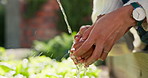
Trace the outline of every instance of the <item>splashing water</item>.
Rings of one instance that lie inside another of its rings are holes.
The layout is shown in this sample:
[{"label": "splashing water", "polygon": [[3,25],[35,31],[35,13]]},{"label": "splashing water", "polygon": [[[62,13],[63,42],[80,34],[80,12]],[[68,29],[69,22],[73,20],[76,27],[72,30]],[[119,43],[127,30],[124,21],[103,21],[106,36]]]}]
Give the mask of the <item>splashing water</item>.
[{"label": "splashing water", "polygon": [[[80,78],[80,75],[81,71],[84,71],[83,75],[86,76],[87,71],[87,67],[84,67],[86,66],[82,63],[80,63],[76,65],[77,70],[76,75],[77,73],[76,77],[73,78]],[[73,60],[78,62],[78,60],[77,59]],[[69,53],[71,53],[70,50]],[[75,58],[74,55],[73,58]]]},{"label": "splashing water", "polygon": [[[67,19],[66,13],[65,12],[60,1],[61,0],[57,0],[58,3],[64,17],[64,19],[66,23],[68,31],[71,35],[72,31],[72,30]],[[86,74],[87,68],[84,68],[84,64],[78,64],[77,66],[76,64],[77,72],[77,76],[73,78],[80,78],[80,72],[82,71],[84,71],[84,76],[86,76]],[[71,53],[70,51],[69,53]],[[83,70],[83,69],[84,69],[85,70]]]},{"label": "splashing water", "polygon": [[67,19],[66,13],[65,12],[60,1],[61,0],[57,0],[58,3],[64,17],[64,19],[66,23],[68,30],[68,31],[71,35],[72,31],[72,30]]}]

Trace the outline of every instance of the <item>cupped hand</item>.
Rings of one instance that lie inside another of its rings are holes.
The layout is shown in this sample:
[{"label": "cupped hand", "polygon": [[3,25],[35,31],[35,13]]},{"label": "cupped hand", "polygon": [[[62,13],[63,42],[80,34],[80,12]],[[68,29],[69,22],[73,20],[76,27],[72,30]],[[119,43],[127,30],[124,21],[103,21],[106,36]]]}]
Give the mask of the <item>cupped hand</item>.
[{"label": "cupped hand", "polygon": [[82,64],[83,60],[84,60],[88,58],[92,53],[93,52],[93,48],[90,48],[90,50],[86,52],[83,56],[84,57],[77,57],[77,58],[73,56],[73,51],[74,51],[79,48],[88,36],[90,32],[93,27],[94,26],[86,25],[84,26],[82,26],[77,34],[76,36],[75,34],[74,41],[74,42],[70,51],[71,52],[70,56],[72,60],[73,60],[75,64],[77,64],[81,62]]},{"label": "cupped hand", "polygon": [[129,5],[130,6],[126,6],[119,9],[103,16],[103,17],[97,20],[89,35],[88,36],[88,37],[80,47],[74,51],[73,50],[73,55],[77,57],[82,57],[84,55],[95,45],[95,48],[91,55],[92,56],[89,56],[84,62],[86,67],[87,66],[88,66],[93,63],[99,59],[105,60],[107,56],[109,51],[110,51],[112,47],[115,43],[118,40],[129,30],[131,26],[135,25],[135,20],[131,17],[132,13],[133,7]]},{"label": "cupped hand", "polygon": [[[90,33],[94,26],[92,25],[93,26],[87,25],[83,25],[85,26],[82,26],[77,34],[76,36],[75,34],[74,41],[74,42],[70,51],[71,52],[70,56],[72,60],[73,60],[75,64],[81,63],[85,62],[83,61],[87,59],[92,55],[94,48],[95,50],[95,45],[92,46],[83,56],[79,57],[75,57],[73,54],[73,52],[81,46],[88,37]],[[99,19],[105,15],[100,15],[96,18]]]}]

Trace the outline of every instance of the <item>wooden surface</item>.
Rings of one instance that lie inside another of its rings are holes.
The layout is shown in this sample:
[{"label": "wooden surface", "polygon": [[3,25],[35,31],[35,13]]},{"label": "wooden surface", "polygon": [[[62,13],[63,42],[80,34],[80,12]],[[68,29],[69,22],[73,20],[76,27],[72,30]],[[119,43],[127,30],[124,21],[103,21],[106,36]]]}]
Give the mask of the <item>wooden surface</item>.
[{"label": "wooden surface", "polygon": [[148,78],[148,54],[146,53],[139,52],[135,53],[127,53],[117,56],[109,56],[107,59],[107,65],[109,66],[109,70],[110,69],[112,74],[114,74],[114,77],[112,78]]}]

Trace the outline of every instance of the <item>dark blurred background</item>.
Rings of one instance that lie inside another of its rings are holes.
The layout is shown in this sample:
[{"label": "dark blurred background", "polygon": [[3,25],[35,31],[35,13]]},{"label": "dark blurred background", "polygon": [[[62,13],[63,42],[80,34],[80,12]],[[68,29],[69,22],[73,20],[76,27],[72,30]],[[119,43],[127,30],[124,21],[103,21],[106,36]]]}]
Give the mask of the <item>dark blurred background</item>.
[{"label": "dark blurred background", "polygon": [[[33,44],[34,40],[45,41],[47,41],[64,32],[68,33],[67,32],[67,27],[64,21],[63,16],[57,3],[56,0],[0,0],[0,46],[7,48],[31,48]],[[86,0],[82,1],[72,0],[61,0],[61,2],[65,10],[69,20],[72,30],[77,32],[79,29],[81,25],[91,24],[91,20],[90,17],[92,9],[92,0]]]}]

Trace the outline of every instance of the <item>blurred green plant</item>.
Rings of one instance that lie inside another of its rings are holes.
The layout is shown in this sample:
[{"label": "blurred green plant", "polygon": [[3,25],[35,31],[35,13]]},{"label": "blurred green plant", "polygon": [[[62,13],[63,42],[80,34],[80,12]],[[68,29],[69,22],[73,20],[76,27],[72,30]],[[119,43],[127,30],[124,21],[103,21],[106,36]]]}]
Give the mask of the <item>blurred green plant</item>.
[{"label": "blurred green plant", "polygon": [[[77,75],[76,73],[77,69],[75,65],[74,65],[72,60],[70,59],[67,60],[63,59],[62,62],[58,62],[50,59],[50,58],[43,56],[39,56],[41,57],[30,57],[29,59],[17,60],[16,61],[12,60],[8,61],[4,61],[0,62],[0,78],[72,78]],[[91,65],[88,69],[86,73],[86,75],[84,75],[84,71],[81,71],[80,76],[80,78],[83,78],[85,76],[87,78],[98,78],[100,70],[95,66],[93,65]]]},{"label": "blurred green plant", "polygon": [[67,58],[68,56],[68,51],[71,47],[73,41],[73,37],[76,33],[77,32],[73,32],[72,35],[69,35],[65,33],[60,34],[62,35],[57,36],[50,40],[45,42],[46,41],[36,41],[38,40],[34,41],[34,50],[33,50],[35,55],[44,55],[49,57],[53,59],[56,59],[57,61],[61,61],[62,58]]},{"label": "blurred green plant", "polygon": [[0,61],[5,60],[6,56],[6,53],[5,48],[1,47],[0,48]]},{"label": "blurred green plant", "polygon": [[[91,24],[91,20],[90,19],[92,10],[92,6],[91,3],[92,5],[92,0],[78,0],[80,1],[74,0],[61,0],[61,2],[68,18],[70,25],[71,26],[73,31],[78,31],[82,24],[83,25],[89,25]],[[67,30],[65,22],[63,18],[63,16],[61,12],[60,13],[60,9],[59,11],[60,19],[58,25],[59,23],[58,28],[58,29],[62,31],[67,32]]]}]

